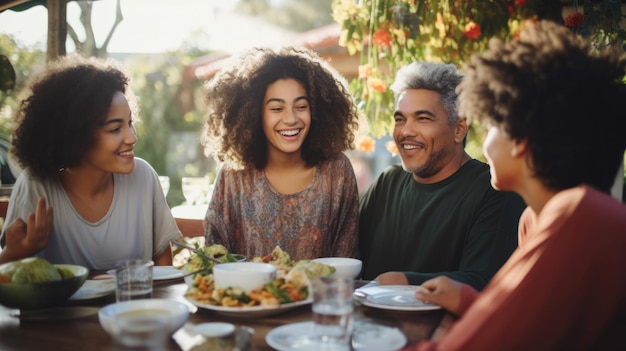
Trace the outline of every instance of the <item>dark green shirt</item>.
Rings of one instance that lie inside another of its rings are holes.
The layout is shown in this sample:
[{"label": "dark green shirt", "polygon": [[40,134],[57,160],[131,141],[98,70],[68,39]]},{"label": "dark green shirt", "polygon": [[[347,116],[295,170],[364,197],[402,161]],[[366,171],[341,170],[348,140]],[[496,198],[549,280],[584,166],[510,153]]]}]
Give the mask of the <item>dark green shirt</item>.
[{"label": "dark green shirt", "polygon": [[519,218],[525,206],[520,197],[513,193],[495,191],[491,185],[488,165],[476,160],[469,160],[455,174],[440,182],[432,184],[420,184],[398,164],[387,168],[360,199],[359,246],[363,265],[363,279],[374,279],[378,274],[390,271],[404,271],[411,284],[418,285],[424,281],[439,275],[445,275],[481,290],[517,247],[517,229]]}]

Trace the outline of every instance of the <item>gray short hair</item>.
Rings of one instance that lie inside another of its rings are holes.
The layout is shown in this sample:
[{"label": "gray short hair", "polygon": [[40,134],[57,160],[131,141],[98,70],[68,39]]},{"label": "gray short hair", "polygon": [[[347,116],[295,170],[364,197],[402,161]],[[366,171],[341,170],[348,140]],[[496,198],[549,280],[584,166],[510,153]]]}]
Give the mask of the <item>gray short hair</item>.
[{"label": "gray short hair", "polygon": [[457,105],[457,99],[458,95],[456,89],[463,77],[453,64],[423,62],[419,61],[410,64],[403,67],[397,71],[394,83],[390,87],[394,94],[395,101],[397,102],[399,95],[407,89],[424,89],[438,92],[440,95],[440,101],[448,116],[448,121],[450,125],[457,121],[459,117]]}]

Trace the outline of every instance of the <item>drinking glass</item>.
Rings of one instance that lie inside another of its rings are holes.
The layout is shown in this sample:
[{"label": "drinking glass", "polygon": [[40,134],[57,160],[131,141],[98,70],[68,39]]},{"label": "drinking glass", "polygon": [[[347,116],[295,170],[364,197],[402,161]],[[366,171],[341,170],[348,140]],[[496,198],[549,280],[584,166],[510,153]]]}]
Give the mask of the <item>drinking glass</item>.
[{"label": "drinking glass", "polygon": [[167,196],[169,190],[170,184],[170,180],[169,176],[159,176],[159,180],[162,188],[163,190],[164,196]]},{"label": "drinking glass", "polygon": [[154,261],[145,259],[129,259],[117,261],[115,273],[116,285],[116,300],[117,302],[147,298],[151,297],[153,289],[153,271]]},{"label": "drinking glass", "polygon": [[314,331],[316,335],[322,342],[345,343],[349,342],[352,329],[353,297],[353,278],[343,277],[321,277],[312,280],[313,300],[312,307],[314,323]]},{"label": "drinking glass", "polygon": [[182,191],[188,205],[194,205],[205,196],[205,190],[208,186],[208,179],[204,177],[182,177],[181,183]]}]

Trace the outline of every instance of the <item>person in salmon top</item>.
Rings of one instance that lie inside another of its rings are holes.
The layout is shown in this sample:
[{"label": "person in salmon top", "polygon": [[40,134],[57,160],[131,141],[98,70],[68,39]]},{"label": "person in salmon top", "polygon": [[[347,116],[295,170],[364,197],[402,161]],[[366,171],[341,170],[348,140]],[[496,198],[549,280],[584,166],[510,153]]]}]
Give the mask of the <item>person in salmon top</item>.
[{"label": "person in salmon top", "polygon": [[327,256],[358,257],[357,239],[358,225],[358,192],[355,175],[350,161],[343,152],[352,148],[360,127],[361,119],[343,78],[325,61],[308,49],[284,47],[278,49],[266,48],[254,48],[230,60],[206,86],[209,112],[203,142],[209,155],[213,155],[222,165],[215,180],[213,193],[205,218],[205,238],[207,244],[217,243],[225,245],[231,252],[244,254],[249,258],[269,255],[277,245],[295,259],[308,259]]},{"label": "person in salmon top", "polygon": [[490,167],[492,185],[499,190],[516,191],[528,205],[519,223],[519,247],[482,292],[444,276],[424,282],[416,297],[439,305],[461,317],[441,339],[412,346],[406,350],[626,350],[626,206],[609,194],[626,148],[626,87],[624,83],[626,60],[617,51],[597,50],[587,41],[571,33],[567,28],[551,22],[531,22],[522,29],[519,39],[505,42],[493,39],[484,53],[473,56],[467,66],[467,76],[460,86],[460,113],[482,122],[489,129],[483,148]]},{"label": "person in salmon top", "polygon": [[4,247],[0,253],[0,263],[36,255],[53,263],[76,264],[92,269],[111,269],[118,259],[141,258],[154,260],[156,265],[172,265],[172,255],[170,241],[181,236],[163,194],[157,174],[147,162],[134,156],[134,149],[137,139],[134,123],[137,118],[137,106],[129,84],[129,79],[121,65],[114,61],[70,55],[62,57],[51,63],[30,82],[28,94],[21,103],[17,116],[17,127],[13,134],[11,151],[24,169],[13,187],[1,240]]}]

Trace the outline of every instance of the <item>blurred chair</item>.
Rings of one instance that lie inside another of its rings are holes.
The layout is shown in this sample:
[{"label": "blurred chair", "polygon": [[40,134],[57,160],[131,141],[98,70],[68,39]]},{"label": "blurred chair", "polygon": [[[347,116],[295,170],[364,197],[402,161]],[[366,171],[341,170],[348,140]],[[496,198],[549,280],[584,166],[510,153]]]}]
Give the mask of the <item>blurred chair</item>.
[{"label": "blurred chair", "polygon": [[4,220],[6,216],[9,203],[9,198],[7,197],[2,197],[4,198],[0,198],[0,230],[1,230],[4,224]]},{"label": "blurred chair", "polygon": [[0,216],[1,218],[5,218],[6,216],[9,203],[9,199],[7,198],[3,198],[1,199],[0,200]]},{"label": "blurred chair", "polygon": [[[192,246],[196,246],[200,247],[204,246],[204,235],[203,220],[199,219],[183,218],[175,217],[175,220],[178,227],[183,236],[180,240]],[[193,253],[189,250],[174,246],[172,247],[173,253],[173,266],[178,268],[182,267]]]},{"label": "blurred chair", "polygon": [[181,218],[175,218],[176,223],[179,229],[184,237],[203,237],[204,235],[203,220],[199,219]]}]

